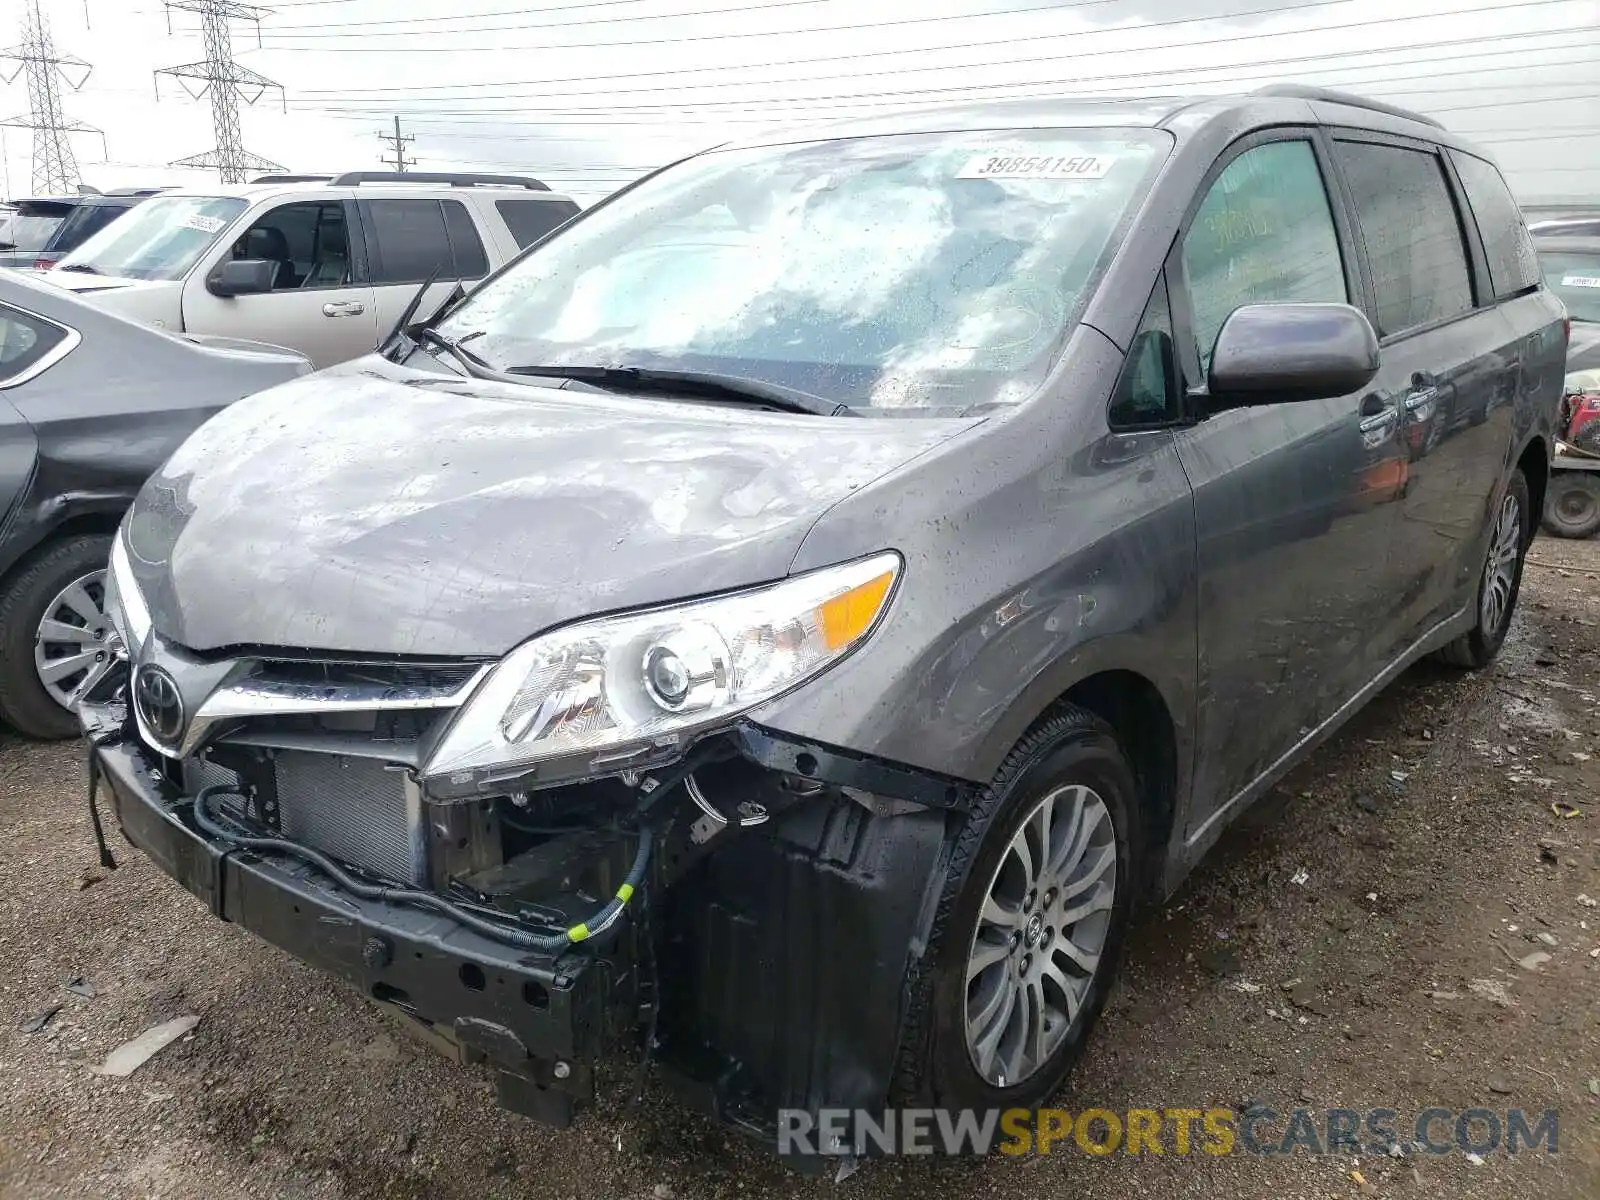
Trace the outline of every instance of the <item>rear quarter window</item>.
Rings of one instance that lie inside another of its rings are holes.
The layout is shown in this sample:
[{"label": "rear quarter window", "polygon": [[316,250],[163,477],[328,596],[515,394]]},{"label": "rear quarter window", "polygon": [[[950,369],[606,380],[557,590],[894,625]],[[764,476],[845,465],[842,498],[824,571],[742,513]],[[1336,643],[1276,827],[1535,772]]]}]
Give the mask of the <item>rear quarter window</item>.
[{"label": "rear quarter window", "polygon": [[1536,286],[1540,277],[1538,258],[1522,214],[1497,168],[1487,161],[1452,149],[1450,156],[1463,186],[1484,247],[1494,298],[1505,298]]},{"label": "rear quarter window", "polygon": [[524,249],[563,223],[578,212],[578,206],[574,202],[518,198],[496,200],[496,208],[520,249]]}]

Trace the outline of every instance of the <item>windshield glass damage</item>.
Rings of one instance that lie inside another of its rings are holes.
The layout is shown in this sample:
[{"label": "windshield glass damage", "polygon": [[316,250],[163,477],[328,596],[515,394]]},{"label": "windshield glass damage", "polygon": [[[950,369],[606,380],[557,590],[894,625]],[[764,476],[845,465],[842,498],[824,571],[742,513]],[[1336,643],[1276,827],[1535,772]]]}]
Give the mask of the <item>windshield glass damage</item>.
[{"label": "windshield glass damage", "polygon": [[1142,195],[1171,144],[1163,131],[1072,129],[920,134],[779,145],[707,153],[676,166],[605,205],[482,288],[440,326],[452,338],[474,337],[473,350],[498,371],[567,365],[675,368],[752,378],[859,407],[950,410],[1022,400],[1038,387],[1116,245],[1123,219]]}]

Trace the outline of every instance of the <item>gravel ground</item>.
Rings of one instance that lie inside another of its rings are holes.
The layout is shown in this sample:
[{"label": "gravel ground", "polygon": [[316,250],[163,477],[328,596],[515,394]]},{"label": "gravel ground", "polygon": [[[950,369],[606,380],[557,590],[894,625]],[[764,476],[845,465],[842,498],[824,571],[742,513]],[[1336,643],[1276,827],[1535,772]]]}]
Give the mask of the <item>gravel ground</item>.
[{"label": "gravel ground", "polygon": [[[1307,1106],[1559,1109],[1561,1152],[1431,1157],[1087,1156],[1078,1151],[958,1164],[903,1160],[866,1166],[841,1184],[797,1175],[702,1122],[651,1099],[638,1114],[602,1111],[557,1135],[495,1109],[487,1082],[418,1046],[356,996],[205,912],[135,852],[109,877],[98,873],[82,802],[81,746],[0,743],[0,1197],[287,1197],[321,1200],[391,1197],[615,1197],[642,1200],[760,1195],[1110,1197],[1600,1197],[1600,916],[1578,897],[1600,897],[1600,543],[1536,542],[1513,637],[1495,670],[1472,678],[1423,667],[1410,672],[1228,834],[1178,898],[1139,920],[1124,978],[1061,1104],[1069,1108]],[[123,1080],[90,1072],[112,1048],[155,1023],[191,1013],[200,1019],[192,1032]],[[25,1020],[58,1003],[63,1007],[37,1032],[22,1032]],[[93,985],[92,998],[65,990],[75,976]]]}]

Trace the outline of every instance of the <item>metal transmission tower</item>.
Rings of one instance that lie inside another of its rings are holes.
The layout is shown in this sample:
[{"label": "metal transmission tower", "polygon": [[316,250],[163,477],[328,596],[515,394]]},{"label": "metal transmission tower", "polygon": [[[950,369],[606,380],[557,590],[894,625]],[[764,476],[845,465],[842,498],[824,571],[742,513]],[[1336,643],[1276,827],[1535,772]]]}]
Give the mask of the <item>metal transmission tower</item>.
[{"label": "metal transmission tower", "polygon": [[157,93],[159,97],[159,75],[176,77],[192,99],[200,99],[209,92],[216,140],[214,150],[172,162],[173,167],[217,168],[224,183],[241,183],[253,172],[283,172],[285,168],[243,149],[238,104],[254,105],[269,89],[283,90],[279,83],[233,61],[230,22],[236,19],[257,23],[267,10],[232,0],[166,0],[169,28],[173,9],[200,15],[206,56],[203,61],[157,70]]},{"label": "metal transmission tower", "polygon": [[88,131],[104,137],[102,131],[85,123],[66,119],[61,106],[58,83],[65,81],[74,91],[81,87],[92,69],[85,60],[56,51],[38,0],[28,0],[24,13],[22,44],[0,51],[0,60],[16,64],[9,74],[0,75],[9,84],[25,72],[29,96],[29,115],[0,120],[0,126],[32,129],[32,189],[39,193],[69,193],[79,187],[80,177],[69,134]]},{"label": "metal transmission tower", "polygon": [[405,154],[405,147],[415,142],[415,137],[411,135],[402,136],[400,117],[394,116],[393,134],[380,133],[377,135],[389,148],[394,157],[380,156],[380,160],[395,167],[397,172],[405,173],[409,166],[415,166],[415,157],[408,161]]}]

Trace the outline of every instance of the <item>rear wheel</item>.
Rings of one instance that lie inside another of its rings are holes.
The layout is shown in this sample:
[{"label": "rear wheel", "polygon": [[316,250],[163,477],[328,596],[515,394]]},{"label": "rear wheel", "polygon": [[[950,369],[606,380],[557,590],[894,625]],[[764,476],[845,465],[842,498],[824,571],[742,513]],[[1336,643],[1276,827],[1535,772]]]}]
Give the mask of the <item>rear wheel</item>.
[{"label": "rear wheel", "polygon": [[1477,594],[1477,621],[1473,628],[1438,651],[1438,659],[1450,665],[1474,670],[1484,668],[1495,658],[1504,642],[1518,599],[1525,555],[1532,535],[1531,503],[1526,480],[1520,469],[1514,471],[1496,511]]},{"label": "rear wheel", "polygon": [[49,545],[15,573],[0,593],[0,714],[18,731],[36,738],[57,739],[75,736],[80,732],[74,706],[78,700],[115,665],[108,640],[110,629],[103,610],[104,578],[112,540],[109,536],[91,535],[63,540]]},{"label": "rear wheel", "polygon": [[1600,472],[1572,471],[1553,472],[1542,523],[1547,532],[1563,538],[1588,538],[1600,531]]},{"label": "rear wheel", "polygon": [[1088,712],[1068,707],[1041,724],[1012,752],[970,817],[951,855],[925,970],[913,981],[912,1012],[899,1083],[902,1095],[949,1107],[1037,1107],[1058,1090],[1082,1051],[1116,970],[1135,890],[1136,855],[1135,788],[1132,772],[1108,728]]}]

